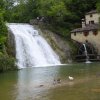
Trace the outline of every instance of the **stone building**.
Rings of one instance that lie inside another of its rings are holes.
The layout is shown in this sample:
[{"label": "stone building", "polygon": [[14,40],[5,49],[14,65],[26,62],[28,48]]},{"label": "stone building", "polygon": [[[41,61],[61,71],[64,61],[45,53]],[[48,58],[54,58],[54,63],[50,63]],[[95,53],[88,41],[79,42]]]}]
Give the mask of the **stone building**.
[{"label": "stone building", "polygon": [[99,13],[95,10],[93,10],[91,11],[87,13],[86,12],[85,19],[82,19],[82,27],[80,28],[75,29],[71,31],[71,39],[81,43],[85,43],[87,41],[93,45],[97,50],[98,48],[98,54],[100,54],[100,26],[99,28],[100,22],[99,24],[100,18],[100,13]]}]

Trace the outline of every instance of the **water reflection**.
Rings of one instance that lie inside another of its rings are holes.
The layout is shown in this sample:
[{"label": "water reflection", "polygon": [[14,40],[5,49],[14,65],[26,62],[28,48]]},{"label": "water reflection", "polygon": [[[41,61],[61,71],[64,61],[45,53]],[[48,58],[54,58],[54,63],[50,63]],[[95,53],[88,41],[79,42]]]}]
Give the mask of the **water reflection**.
[{"label": "water reflection", "polygon": [[37,100],[41,100],[40,98],[46,95],[47,92],[48,94],[48,89],[50,88],[53,83],[54,77],[55,79],[58,75],[59,68],[57,67],[53,67],[55,68],[29,68],[21,70],[18,72],[18,82],[16,87],[17,91],[16,96],[17,94],[16,99],[17,100],[34,100],[32,99],[36,100],[39,99]]},{"label": "water reflection", "polygon": [[[100,100],[100,64],[94,63],[90,64],[77,64],[65,66],[59,66],[36,68],[29,68],[21,70],[15,72],[11,72],[2,74],[0,74],[0,100]],[[61,79],[61,83],[59,83],[53,84],[55,78],[56,80],[60,77]],[[72,80],[71,82],[68,78],[68,76],[73,76],[74,78],[73,82]]]}]

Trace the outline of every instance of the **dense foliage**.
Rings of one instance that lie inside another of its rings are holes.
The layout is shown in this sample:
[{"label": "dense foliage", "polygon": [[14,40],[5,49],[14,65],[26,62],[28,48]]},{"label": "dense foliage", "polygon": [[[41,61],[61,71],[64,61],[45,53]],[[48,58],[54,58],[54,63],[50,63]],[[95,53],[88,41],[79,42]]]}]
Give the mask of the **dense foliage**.
[{"label": "dense foliage", "polygon": [[5,8],[4,10],[5,5],[3,4],[5,4],[3,0],[1,0],[0,3],[0,52],[3,52],[3,48],[6,41],[6,34],[7,30],[5,25],[4,18]]},{"label": "dense foliage", "polygon": [[1,54],[0,55],[0,72],[3,72],[9,70],[13,70],[17,69],[17,66],[15,66],[15,58],[11,57]]},{"label": "dense foliage", "polygon": [[7,2],[6,4],[5,0],[0,0],[0,72],[3,71],[8,70],[15,69],[14,60],[14,58],[9,55],[8,54],[6,48],[7,50],[7,45],[6,47],[7,43],[7,30],[5,22],[5,20],[8,20],[9,18],[8,14],[9,16],[9,14],[6,13],[10,11],[8,10],[7,12],[7,5],[6,7]]},{"label": "dense foliage", "polygon": [[[71,34],[68,34],[70,30],[81,25],[81,20],[84,16],[85,13],[91,10],[97,9],[100,10],[100,1],[98,0],[4,0],[5,2],[6,9],[6,13],[4,17],[7,21],[12,22],[29,22],[30,19],[36,19],[38,17],[43,17],[45,18],[45,22],[47,22],[56,30],[60,32],[56,32],[66,37]],[[17,1],[17,5],[13,2]],[[6,17],[9,16],[11,17]],[[65,31],[62,31],[63,30]]]}]

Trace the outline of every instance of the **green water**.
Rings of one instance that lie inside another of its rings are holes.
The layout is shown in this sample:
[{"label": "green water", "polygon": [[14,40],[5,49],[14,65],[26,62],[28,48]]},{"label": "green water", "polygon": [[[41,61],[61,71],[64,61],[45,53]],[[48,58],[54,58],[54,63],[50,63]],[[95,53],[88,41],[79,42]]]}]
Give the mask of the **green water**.
[{"label": "green water", "polygon": [[[42,67],[22,69],[18,71],[5,73],[0,74],[0,100],[100,100],[100,63],[94,63],[90,64],[74,64],[63,66]],[[54,84],[54,79],[58,79],[59,78],[61,79],[61,83],[58,83]],[[68,78],[68,76],[73,76],[74,78],[73,82],[72,80],[71,82]]]}]

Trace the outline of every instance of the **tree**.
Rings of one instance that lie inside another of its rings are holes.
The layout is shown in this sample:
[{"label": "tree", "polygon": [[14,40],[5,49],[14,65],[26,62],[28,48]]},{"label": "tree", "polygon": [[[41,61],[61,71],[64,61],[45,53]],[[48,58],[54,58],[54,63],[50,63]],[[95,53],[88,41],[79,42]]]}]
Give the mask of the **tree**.
[{"label": "tree", "polygon": [[65,5],[63,1],[59,0],[48,0],[50,1],[46,0],[40,0],[38,11],[39,11],[40,16],[42,16],[46,17],[50,19],[50,22],[52,19],[53,22],[56,21],[54,22],[58,21],[62,21],[64,17],[65,16],[67,11]]},{"label": "tree", "polygon": [[97,6],[97,9],[100,13],[100,1],[99,1],[96,6]]},{"label": "tree", "polygon": [[2,35],[7,31],[4,21],[4,17],[5,9],[5,5],[4,0],[1,0],[0,3],[0,35]]},{"label": "tree", "polygon": [[66,4],[70,10],[70,11],[74,12],[77,16],[83,17],[85,13],[90,11],[91,10],[97,9],[96,8],[96,4],[98,0],[71,0],[71,2],[70,2],[67,4]]}]

